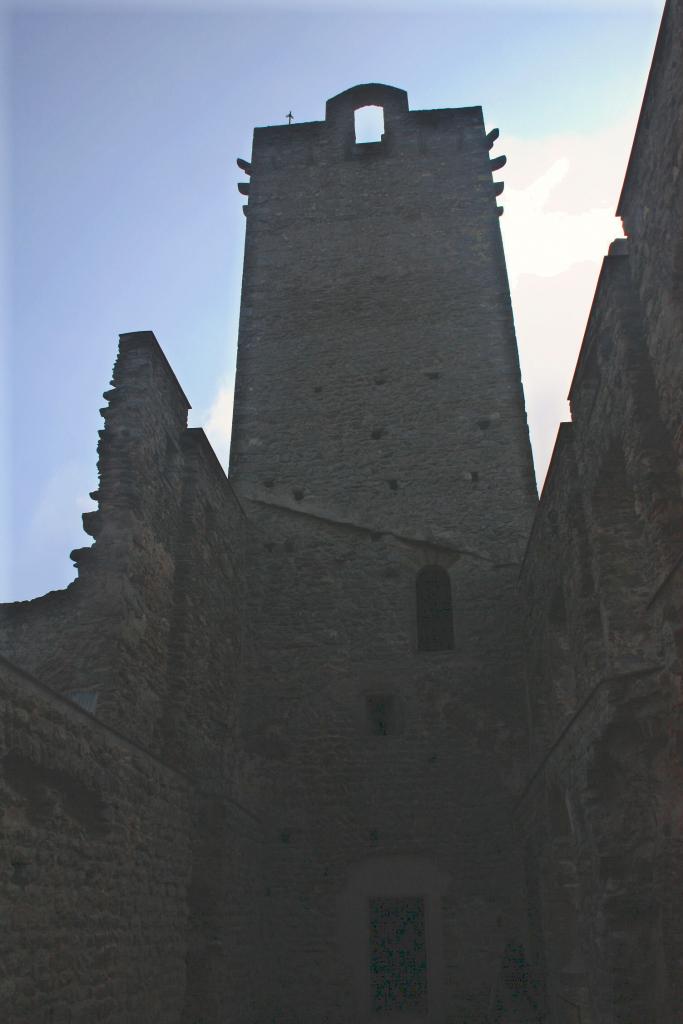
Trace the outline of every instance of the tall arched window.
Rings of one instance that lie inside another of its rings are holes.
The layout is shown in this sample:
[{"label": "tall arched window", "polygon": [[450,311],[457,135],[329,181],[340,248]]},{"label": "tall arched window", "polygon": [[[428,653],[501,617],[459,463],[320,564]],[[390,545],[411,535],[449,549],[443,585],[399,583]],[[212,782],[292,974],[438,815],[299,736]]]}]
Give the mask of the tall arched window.
[{"label": "tall arched window", "polygon": [[453,622],[451,588],[448,572],[440,566],[430,565],[422,568],[418,574],[416,582],[417,637],[417,648],[421,651],[429,651],[448,650],[453,648]]}]

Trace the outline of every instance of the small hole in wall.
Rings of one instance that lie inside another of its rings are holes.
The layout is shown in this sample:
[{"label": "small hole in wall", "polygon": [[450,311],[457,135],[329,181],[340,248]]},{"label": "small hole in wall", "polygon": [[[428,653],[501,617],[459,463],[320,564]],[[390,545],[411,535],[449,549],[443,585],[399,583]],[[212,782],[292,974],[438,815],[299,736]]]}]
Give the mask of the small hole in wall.
[{"label": "small hole in wall", "polygon": [[322,392],[322,386],[318,386],[314,387],[314,393],[318,394]]},{"label": "small hole in wall", "polygon": [[385,435],[385,430],[382,428],[376,428],[371,431],[371,439],[376,440],[380,439]]},{"label": "small hole in wall", "polygon": [[375,378],[374,376],[374,384],[378,386],[380,386],[386,383],[386,378],[380,376],[376,376]]},{"label": "small hole in wall", "polygon": [[389,488],[393,491],[397,491],[398,487],[398,481],[395,479],[390,479],[389,481],[388,479],[388,484]]},{"label": "small hole in wall", "polygon": [[470,474],[470,478],[472,482],[478,482],[479,478],[479,473],[476,471],[471,471]]},{"label": "small hole in wall", "polygon": [[12,863],[13,872],[11,881],[15,884],[23,888],[30,882],[30,864],[27,862],[17,861]]},{"label": "small hole in wall", "polygon": [[355,137],[356,143],[366,143],[381,142],[384,134],[384,113],[382,106],[369,105],[357,109],[354,113]]},{"label": "small hole in wall", "polygon": [[292,490],[292,494],[294,498],[297,502],[301,501],[304,497],[304,493],[303,489],[296,488]]},{"label": "small hole in wall", "polygon": [[431,371],[433,372],[426,372],[425,375],[428,379],[435,380],[440,378],[440,373],[436,371]]},{"label": "small hole in wall", "polygon": [[487,418],[483,418],[478,421],[478,425],[481,430],[485,430],[489,428],[491,420]]},{"label": "small hole in wall", "polygon": [[274,488],[274,480],[272,479],[267,479],[263,481],[263,483],[264,487],[270,489]]}]

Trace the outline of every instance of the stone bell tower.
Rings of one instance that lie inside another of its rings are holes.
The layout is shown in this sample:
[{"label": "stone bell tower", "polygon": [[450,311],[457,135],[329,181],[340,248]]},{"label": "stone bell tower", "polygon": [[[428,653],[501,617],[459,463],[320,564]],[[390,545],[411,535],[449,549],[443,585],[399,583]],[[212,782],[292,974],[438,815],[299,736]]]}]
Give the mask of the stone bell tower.
[{"label": "stone bell tower", "polygon": [[[410,112],[404,90],[377,84],[354,87],[328,100],[325,121],[257,129],[241,192],[249,195],[230,478],[250,522],[248,617],[254,638],[241,712],[253,805],[259,806],[271,838],[263,847],[265,948],[269,984],[258,989],[260,1019],[288,1024],[360,1024],[380,1019],[438,1023],[483,1020],[510,950],[524,946],[521,871],[508,823],[525,731],[516,581],[536,495],[496,197],[502,191],[491,175],[506,159],[489,157],[497,132],[486,134],[480,107]],[[384,132],[377,142],[356,142],[353,113],[366,104],[383,108]]]},{"label": "stone bell tower", "polygon": [[[536,495],[496,198],[501,186],[491,176],[506,158],[489,159],[496,133],[485,135],[481,107],[410,112],[405,90],[374,84],[353,87],[328,101],[325,121],[256,129],[248,186],[247,226],[230,476],[241,489],[266,488],[274,495],[325,508],[372,524],[426,530],[464,545],[502,553],[524,542]],[[367,104],[383,107],[385,130],[380,142],[355,143],[353,111]]]}]

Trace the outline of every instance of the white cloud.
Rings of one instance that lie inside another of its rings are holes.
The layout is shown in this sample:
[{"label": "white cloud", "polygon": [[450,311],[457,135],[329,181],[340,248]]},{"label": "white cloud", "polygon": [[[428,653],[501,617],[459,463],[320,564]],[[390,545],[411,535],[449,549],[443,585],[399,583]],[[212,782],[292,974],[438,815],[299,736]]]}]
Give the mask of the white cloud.
[{"label": "white cloud", "polygon": [[216,454],[227,474],[228,470],[234,396],[234,387],[232,382],[226,379],[220,385],[212,404],[202,417],[202,425]]},{"label": "white cloud", "polygon": [[509,159],[504,171],[496,175],[507,183],[500,202],[505,208],[502,226],[532,442],[539,485],[543,481],[559,423],[569,418],[566,399],[602,260],[611,241],[624,233],[615,212],[635,127],[635,117],[612,125],[607,131],[590,135],[560,135],[538,139],[500,139],[492,155],[505,152]]},{"label": "white cloud", "polygon": [[507,153],[509,163],[498,176],[505,180],[505,190],[500,200],[505,209],[502,225],[510,282],[514,289],[523,274],[551,277],[585,261],[599,262],[613,238],[623,234],[615,212],[635,125],[635,117],[617,123],[605,132],[588,135],[559,135],[536,139],[501,138],[494,151]]},{"label": "white cloud", "polygon": [[579,212],[548,208],[548,202],[553,193],[569,174],[571,161],[565,156],[554,162],[543,174],[526,189],[518,190],[511,189],[506,193],[505,207],[507,220],[504,230],[511,287],[516,287],[522,274],[532,274],[542,277],[552,277],[587,259],[595,262],[605,251],[610,241],[623,232],[614,215],[614,206],[591,207]]}]

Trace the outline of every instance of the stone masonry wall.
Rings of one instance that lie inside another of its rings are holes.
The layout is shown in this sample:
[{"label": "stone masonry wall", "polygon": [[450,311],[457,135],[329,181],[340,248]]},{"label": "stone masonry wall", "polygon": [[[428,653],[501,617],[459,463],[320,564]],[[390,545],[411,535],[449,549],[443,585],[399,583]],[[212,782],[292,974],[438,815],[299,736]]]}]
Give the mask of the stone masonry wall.
[{"label": "stone masonry wall", "polygon": [[[175,567],[174,556],[182,496],[182,460],[180,448],[189,406],[151,331],[122,336],[110,390],[104,394],[109,404],[101,410],[106,422],[98,444],[99,488],[94,494],[100,509],[84,515],[84,528],[97,542],[72,553],[80,576],[62,595],[4,606],[2,612],[3,649],[10,658],[53,687],[97,692],[97,715],[153,750],[160,751],[160,738],[156,733],[161,719],[167,669],[168,633]],[[42,631],[41,607],[49,600],[61,607],[62,617]],[[63,665],[70,668],[69,678],[62,678]]]},{"label": "stone masonry wall", "polygon": [[[306,513],[293,502],[289,508],[249,501],[246,505],[252,524],[249,564],[256,570],[249,593],[249,617],[260,640],[252,655],[251,685],[242,692],[245,749],[251,759],[254,789],[267,816],[264,876],[271,984],[262,992],[261,1021],[339,1024],[369,1019],[367,901],[378,893],[427,894],[435,930],[428,955],[430,978],[429,1021],[480,1022],[494,998],[507,945],[525,946],[521,864],[509,828],[510,807],[521,784],[519,753],[525,730],[514,566],[497,564],[469,553]],[[415,578],[424,564],[438,564],[449,571],[454,603],[454,651],[416,652]],[[393,702],[388,735],[372,735],[366,702],[374,695]],[[536,1021],[529,1004],[528,1016],[499,1019]]]},{"label": "stone masonry wall", "polygon": [[[0,615],[4,652],[64,695],[80,691],[97,694],[96,716],[192,780],[194,816],[186,822],[185,841],[191,848],[191,874],[181,942],[187,954],[187,988],[182,1020],[188,1024],[218,1019],[228,1003],[235,1021],[249,1021],[262,967],[252,953],[260,944],[261,819],[251,807],[250,774],[241,755],[239,700],[249,642],[245,614],[246,519],[203,432],[186,426],[187,401],[151,332],[122,336],[99,445],[98,511],[84,515],[84,527],[95,539],[94,546],[73,552],[80,572],[77,581],[64,591],[2,608]],[[53,734],[52,723],[36,710],[36,728]],[[121,956],[120,939],[113,934],[108,943]],[[46,948],[55,948],[57,933],[45,937]],[[148,1016],[166,1024],[165,1010]]]},{"label": "stone masonry wall", "polygon": [[677,453],[679,466],[683,466],[682,388],[683,372],[683,239],[681,233],[683,218],[683,192],[680,175],[683,171],[683,3],[679,0],[667,0],[627,173],[617,212],[623,219],[624,229],[629,237],[633,280],[638,290],[646,324],[647,345],[651,355],[663,417]]},{"label": "stone masonry wall", "polygon": [[[97,715],[182,769],[216,778],[221,757],[215,730],[234,736],[230,692],[238,687],[245,624],[241,617],[245,518],[202,431],[186,429],[188,403],[152,332],[123,335],[106,408],[102,409],[106,428],[100,432],[98,510],[84,515],[84,526],[96,543],[72,553],[79,570],[78,580],[64,591],[0,608],[0,626],[4,654],[61,692],[78,690],[97,691]],[[183,737],[173,730],[179,721]]]},{"label": "stone masonry wall", "polygon": [[675,965],[683,952],[680,905],[681,802],[679,793],[682,662],[683,583],[677,556],[683,546],[683,509],[677,473],[676,438],[670,429],[660,366],[653,362],[663,354],[648,347],[649,327],[631,271],[630,241],[614,243],[604,262],[570,396],[574,423],[562,426],[523,567],[522,583],[527,605],[529,647],[527,677],[531,740],[528,778],[517,809],[526,847],[528,905],[535,949],[545,962],[551,1019],[556,1024],[580,1019],[589,1024],[648,1024],[675,1019],[681,1000],[680,972]]},{"label": "stone masonry wall", "polygon": [[[521,632],[515,582],[536,498],[492,169],[481,109],[409,111],[406,93],[390,86],[357,86],[328,101],[325,122],[255,130],[251,168],[230,477],[250,519],[248,617],[255,639],[240,711],[253,803],[265,816],[264,876],[271,985],[261,992],[261,1019],[289,1024],[371,1020],[367,914],[371,898],[420,896],[429,902],[428,1023],[479,1024],[501,996],[506,950],[525,946],[521,862],[509,835],[510,804],[521,779],[524,721]],[[447,571],[453,596],[453,651],[417,651],[416,574],[430,564]],[[381,143],[356,144],[352,112],[367,102],[384,106],[385,130]],[[391,706],[389,735],[373,735],[367,709],[375,698]],[[536,1020],[533,997],[526,993],[526,1016],[509,1019]]]},{"label": "stone masonry wall", "polygon": [[197,830],[195,834],[188,959],[188,985],[184,1022],[198,1024],[222,1020],[229,1006],[231,1020],[251,1024],[269,970],[262,953],[267,922],[263,917],[263,808],[258,805],[243,747],[240,702],[243,687],[255,685],[247,666],[252,634],[246,611],[247,520],[202,430],[191,429],[180,443],[185,464],[180,524],[176,549],[173,600],[169,622],[168,689],[160,731],[165,759],[171,764],[185,765],[198,781]]},{"label": "stone masonry wall", "polygon": [[[368,1024],[373,1017],[368,935],[371,900],[422,900],[427,954],[424,1024],[659,1024],[676,1021],[683,1002],[683,717],[683,503],[681,497],[682,292],[681,193],[683,2],[668,1],[620,206],[629,242],[615,242],[604,262],[570,396],[573,422],[562,426],[519,576],[535,493],[489,151],[480,110],[410,111],[404,91],[376,85],[353,88],[328,102],[325,121],[256,130],[249,200],[232,460],[233,490],[201,431],[187,429],[187,400],[151,331],[122,336],[99,444],[99,509],[83,517],[94,546],[73,552],[80,576],[67,590],[0,609],[3,654],[0,664],[0,900],[6,921],[0,1015],[14,1024],[127,1024],[140,1019],[162,1024]],[[453,649],[417,650],[415,578],[426,565],[446,571],[452,594]],[[367,102],[384,106],[386,134],[380,143],[355,144],[353,110]],[[64,698],[76,690],[97,696],[96,718]]]},{"label": "stone masonry wall", "polygon": [[192,832],[192,803],[187,780],[64,699],[2,660],[0,667],[0,809],[0,900],[2,907],[0,1018],[13,1024],[90,1024],[95,1020],[110,1024],[147,1020],[172,1024],[180,1021],[184,996],[187,911],[186,893],[190,875],[190,839]]},{"label": "stone masonry wall", "polygon": [[[277,503],[298,502],[305,511],[328,510],[378,530],[392,528],[484,552],[498,560],[522,555],[536,495],[492,170],[489,147],[480,107],[409,112],[407,94],[388,85],[357,86],[328,101],[326,121],[255,129],[251,165],[230,476],[243,495],[268,491]],[[384,107],[385,130],[382,142],[355,144],[353,110],[370,102]]]}]

